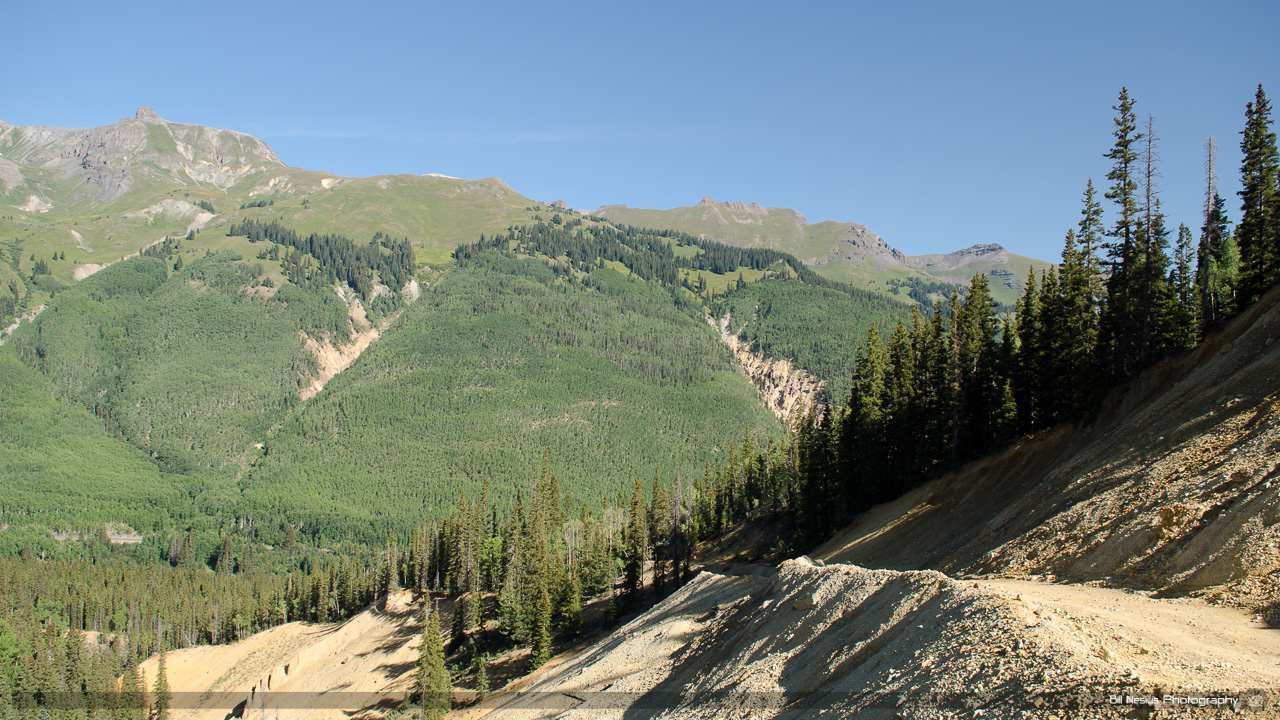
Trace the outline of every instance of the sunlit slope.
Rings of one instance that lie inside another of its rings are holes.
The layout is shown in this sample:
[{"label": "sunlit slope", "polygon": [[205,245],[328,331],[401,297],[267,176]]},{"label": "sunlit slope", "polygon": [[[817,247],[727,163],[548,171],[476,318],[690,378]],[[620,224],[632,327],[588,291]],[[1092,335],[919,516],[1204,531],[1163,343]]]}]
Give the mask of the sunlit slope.
[{"label": "sunlit slope", "polygon": [[757,204],[718,202],[708,197],[694,206],[660,210],[615,205],[605,206],[591,213],[616,223],[674,230],[743,247],[767,247],[791,253],[827,278],[883,293],[910,303],[912,285],[921,286],[927,302],[949,295],[951,288],[933,287],[939,284],[966,285],[976,272],[990,276],[992,293],[997,302],[1011,304],[1020,295],[1029,267],[1034,267],[1037,274],[1049,266],[1047,262],[1017,255],[995,244],[981,244],[946,254],[906,256],[864,225],[830,220],[811,224],[797,210],[761,206]]},{"label": "sunlit slope", "polygon": [[344,340],[348,331],[347,308],[332,290],[304,290],[289,283],[269,288],[262,285],[271,262],[242,262],[229,252],[206,257],[180,250],[188,263],[179,271],[170,271],[169,260],[145,256],[116,264],[57,295],[34,322],[23,326],[5,345],[37,368],[62,397],[73,399],[99,416],[101,424],[150,456],[159,466],[178,473],[238,463],[264,433],[299,401],[299,389],[315,371],[315,362],[299,333]]},{"label": "sunlit slope", "polygon": [[748,430],[765,437],[780,432],[778,421],[760,405],[756,389],[732,366],[729,354],[706,322],[676,308],[669,290],[600,267],[578,280],[556,279],[544,261],[486,254],[431,286],[365,354],[267,441],[263,456],[243,482],[245,501],[254,506],[292,506],[311,531],[360,534],[364,518],[407,527],[424,506],[441,513],[463,491],[476,498],[488,479],[492,496],[505,502],[537,476],[545,451],[552,471],[569,494],[581,500],[613,498],[637,478],[650,482],[656,470],[665,479],[722,461]]},{"label": "sunlit slope", "polygon": [[[77,129],[15,126],[0,122],[0,247],[4,269],[0,270],[0,317],[10,317],[12,307],[32,307],[59,288],[168,237],[197,233],[190,246],[215,248],[231,223],[248,217],[279,221],[303,232],[338,233],[366,243],[376,233],[411,239],[421,263],[442,263],[456,244],[533,219],[545,209],[495,178],[466,180],[435,174],[349,178],[285,165],[263,141],[240,132],[166,121],[145,107],[135,116],[107,126]],[[31,279],[39,261],[48,265],[49,274]]]},{"label": "sunlit slope", "polygon": [[28,522],[58,529],[79,529],[91,523],[134,521],[139,517],[153,517],[155,506],[170,503],[179,491],[164,482],[158,469],[141,450],[106,433],[101,422],[77,402],[55,398],[47,378],[22,364],[9,348],[0,348],[0,479],[0,510],[7,511],[0,525],[13,526],[0,533],[0,555],[17,549],[11,543],[22,543],[21,530]]}]

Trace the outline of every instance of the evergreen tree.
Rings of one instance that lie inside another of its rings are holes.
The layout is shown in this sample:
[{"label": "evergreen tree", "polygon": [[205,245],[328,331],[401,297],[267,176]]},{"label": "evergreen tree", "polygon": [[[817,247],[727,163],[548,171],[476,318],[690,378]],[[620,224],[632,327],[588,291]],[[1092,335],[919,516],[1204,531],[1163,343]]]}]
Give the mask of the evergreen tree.
[{"label": "evergreen tree", "polygon": [[490,690],[490,685],[487,673],[487,661],[484,655],[477,655],[474,662],[476,675],[475,689],[479,699],[484,699],[488,694]]},{"label": "evergreen tree", "polygon": [[1118,378],[1126,377],[1136,368],[1140,329],[1135,330],[1136,302],[1140,293],[1135,276],[1139,257],[1137,237],[1140,223],[1140,209],[1137,195],[1138,153],[1133,145],[1144,136],[1138,132],[1134,106],[1126,88],[1122,88],[1117,105],[1112,108],[1116,111],[1113,149],[1104,156],[1114,161],[1107,178],[1112,184],[1105,197],[1115,203],[1119,217],[1106,235],[1113,240],[1104,245],[1108,253],[1110,275],[1107,281],[1107,299],[1102,321],[1102,339],[1111,373]]},{"label": "evergreen tree", "polygon": [[636,477],[628,510],[627,521],[624,533],[624,568],[628,607],[633,608],[637,606],[643,587],[643,575],[646,563],[648,534],[646,526],[647,512],[644,495],[640,480]]},{"label": "evergreen tree", "polygon": [[[1060,405],[1062,412],[1072,414],[1079,412],[1091,404],[1096,384],[1096,352],[1098,325],[1097,302],[1099,297],[1094,294],[1090,266],[1096,267],[1096,258],[1089,259],[1086,243],[1076,244],[1076,236],[1069,230],[1064,244],[1062,269],[1059,278],[1059,303],[1062,315],[1059,343],[1055,346],[1062,374]],[[1087,232],[1082,221],[1082,234]]]},{"label": "evergreen tree", "polygon": [[1004,429],[996,422],[996,412],[1002,400],[1003,380],[996,375],[996,338],[998,327],[994,301],[991,297],[986,276],[976,273],[956,323],[957,333],[956,345],[961,383],[961,411],[964,424],[962,439],[964,444],[957,449],[964,460],[987,452]]},{"label": "evergreen tree", "polygon": [[[1039,404],[1043,399],[1038,386],[1043,375],[1041,365],[1045,355],[1041,351],[1041,296],[1032,266],[1024,286],[1024,292],[1016,306],[1018,350],[1016,367],[1013,375],[1015,396],[1020,417],[1020,428],[1025,434],[1040,426],[1041,414]],[[1074,233],[1069,231],[1067,238],[1067,248],[1074,248]]]},{"label": "evergreen tree", "polygon": [[1198,322],[1197,329],[1202,336],[1205,329],[1231,314],[1234,303],[1234,277],[1229,292],[1222,294],[1218,290],[1224,284],[1216,272],[1221,268],[1223,248],[1230,234],[1229,223],[1224,208],[1225,202],[1218,192],[1216,166],[1217,148],[1215,138],[1211,135],[1207,140],[1205,158],[1206,177],[1203,221],[1196,258],[1196,277]]},{"label": "evergreen tree", "polygon": [[424,599],[423,612],[428,616],[423,623],[424,628],[421,638],[417,668],[417,680],[416,684],[420,694],[422,720],[441,720],[451,707],[449,678],[445,665],[444,655],[438,609],[430,606]]},{"label": "evergreen tree", "polygon": [[126,668],[121,684],[119,703],[120,712],[117,716],[117,720],[142,720],[145,716],[145,688],[142,676],[135,664],[129,664]]},{"label": "evergreen tree", "polygon": [[655,470],[650,496],[647,523],[653,568],[654,587],[659,596],[663,594],[667,581],[669,552],[668,548],[670,528],[667,522],[667,515],[669,511],[667,490],[661,483]]},{"label": "evergreen tree", "polygon": [[1039,304],[1041,341],[1037,350],[1041,356],[1037,364],[1040,373],[1034,386],[1039,399],[1038,404],[1041,411],[1039,421],[1041,427],[1052,425],[1060,419],[1065,410],[1063,405],[1066,375],[1070,368],[1065,364],[1067,348],[1063,346],[1068,319],[1064,296],[1056,267],[1051,266],[1042,273]]},{"label": "evergreen tree", "polygon": [[537,597],[534,610],[534,627],[531,640],[531,667],[536,669],[550,659],[552,650],[551,619],[551,603],[545,576],[541,576],[537,585]]},{"label": "evergreen tree", "polygon": [[384,602],[389,600],[389,594],[399,589],[397,564],[398,560],[398,553],[394,539],[389,539],[385,550],[382,565],[381,585],[379,589],[380,594],[384,596]]},{"label": "evergreen tree", "polygon": [[1241,186],[1242,214],[1236,232],[1241,264],[1240,293],[1243,306],[1252,303],[1280,280],[1280,190],[1276,189],[1280,175],[1280,155],[1277,151],[1276,134],[1270,130],[1271,106],[1260,83],[1254,101],[1247,104],[1245,129],[1241,132]]},{"label": "evergreen tree", "polygon": [[888,354],[877,326],[873,323],[858,353],[847,408],[840,433],[841,483],[832,484],[828,468],[824,440],[818,427],[820,420],[812,409],[797,425],[794,432],[798,457],[796,465],[801,491],[802,503],[797,521],[804,530],[805,542],[820,542],[834,527],[834,509],[844,508],[844,514],[875,504],[892,492],[892,480],[884,470],[887,462],[883,432],[888,402],[889,366]]},{"label": "evergreen tree", "polygon": [[166,654],[162,652],[159,657],[157,675],[154,690],[154,720],[168,720],[172,701],[172,696],[167,678],[166,659]]},{"label": "evergreen tree", "polygon": [[1166,352],[1178,352],[1193,347],[1197,336],[1197,319],[1196,304],[1198,299],[1192,267],[1193,252],[1191,230],[1184,224],[1180,224],[1173,265],[1168,282],[1171,292],[1168,306],[1164,313],[1166,328],[1166,342],[1162,350]]}]

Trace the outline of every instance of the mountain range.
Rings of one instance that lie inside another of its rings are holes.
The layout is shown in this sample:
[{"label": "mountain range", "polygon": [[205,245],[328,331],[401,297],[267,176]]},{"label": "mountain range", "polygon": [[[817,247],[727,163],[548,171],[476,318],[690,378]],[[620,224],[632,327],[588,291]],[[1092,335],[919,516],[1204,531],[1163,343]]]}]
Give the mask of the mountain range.
[{"label": "mountain range", "polygon": [[[459,243],[569,210],[566,203],[541,203],[524,196],[498,178],[467,180],[437,174],[348,178],[286,165],[265,142],[244,133],[164,120],[151,108],[141,107],[134,116],[108,126],[80,129],[0,124],[0,209],[0,238],[10,236],[16,268],[0,270],[0,292],[9,280],[12,295],[23,295],[22,276],[30,274],[36,260],[47,256],[51,276],[66,283],[171,235],[179,235],[247,217],[274,217],[301,232],[326,232],[366,238],[377,231],[411,240],[419,263],[444,264]],[[611,222],[679,231],[743,247],[768,247],[791,253],[826,277],[908,300],[907,282],[929,290],[919,296],[945,297],[947,285],[964,285],[977,271],[989,274],[996,301],[1010,304],[1019,292],[1028,267],[1046,268],[1045,262],[1017,255],[991,243],[941,255],[906,256],[863,225],[832,221],[810,224],[795,210],[703,200],[695,206],[665,210],[642,210],[620,205],[604,206],[591,214]]]},{"label": "mountain range", "polygon": [[606,205],[591,213],[616,223],[676,230],[742,247],[770,247],[791,253],[826,277],[883,292],[893,292],[896,284],[913,279],[927,283],[966,285],[976,272],[987,274],[997,302],[1010,304],[1020,295],[1029,267],[1039,274],[1050,263],[1010,252],[997,243],[980,244],[946,254],[907,255],[887,243],[881,236],[861,224],[829,220],[811,224],[797,210],[731,202],[718,202],[706,196],[697,205],[663,210],[632,208],[625,205]]}]

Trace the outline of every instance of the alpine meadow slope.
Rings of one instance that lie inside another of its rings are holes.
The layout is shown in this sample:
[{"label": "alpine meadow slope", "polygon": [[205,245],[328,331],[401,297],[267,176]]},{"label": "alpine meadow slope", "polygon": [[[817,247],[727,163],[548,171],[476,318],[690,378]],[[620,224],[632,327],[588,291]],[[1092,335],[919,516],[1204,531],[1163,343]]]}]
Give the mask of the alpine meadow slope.
[{"label": "alpine meadow slope", "polygon": [[953,286],[964,287],[977,272],[990,277],[993,297],[1001,304],[1011,305],[1023,291],[1023,282],[1030,268],[1038,275],[1052,263],[1015,254],[996,244],[981,244],[952,253],[909,256],[894,248],[872,230],[859,224],[830,220],[811,224],[797,210],[731,202],[718,202],[706,196],[697,205],[663,210],[634,208],[624,205],[605,205],[590,214],[621,224],[674,230],[742,247],[767,247],[791,253],[827,278],[880,292],[910,302],[911,298],[931,305],[932,299],[946,299]]}]

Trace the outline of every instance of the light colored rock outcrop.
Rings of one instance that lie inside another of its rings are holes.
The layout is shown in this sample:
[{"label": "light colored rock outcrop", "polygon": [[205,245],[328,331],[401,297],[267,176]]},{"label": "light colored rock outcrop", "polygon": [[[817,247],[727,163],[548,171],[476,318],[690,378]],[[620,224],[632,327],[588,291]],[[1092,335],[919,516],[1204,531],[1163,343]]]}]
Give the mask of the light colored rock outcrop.
[{"label": "light colored rock outcrop", "polygon": [[792,422],[796,416],[818,405],[826,384],[801,368],[796,368],[790,360],[769,358],[758,352],[752,350],[730,331],[731,317],[727,314],[719,322],[718,327],[722,341],[729,346],[743,370],[760,390],[766,407],[786,423]]}]

